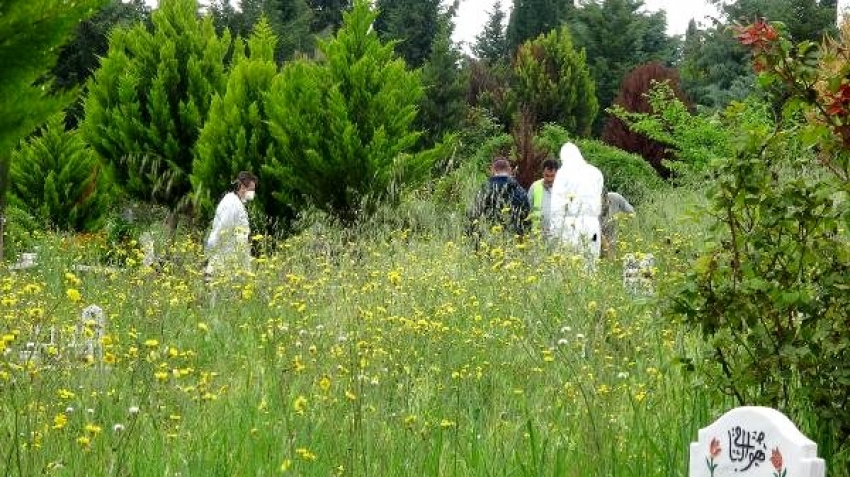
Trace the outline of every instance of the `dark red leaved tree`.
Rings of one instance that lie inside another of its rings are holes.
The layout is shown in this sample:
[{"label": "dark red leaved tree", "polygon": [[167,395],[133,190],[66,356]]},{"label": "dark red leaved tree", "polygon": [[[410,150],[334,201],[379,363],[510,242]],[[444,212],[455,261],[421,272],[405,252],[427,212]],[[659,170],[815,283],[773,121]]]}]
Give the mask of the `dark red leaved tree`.
[{"label": "dark red leaved tree", "polygon": [[[657,62],[652,62],[637,67],[627,74],[621,82],[620,90],[614,102],[629,112],[640,113],[651,113],[652,111],[646,95],[656,82],[668,82],[676,97],[691,110],[693,105],[681,88],[679,74],[676,69],[667,67]],[[671,158],[665,145],[633,131],[622,121],[614,116],[610,116],[605,125],[602,136],[602,140],[611,145],[627,151],[638,154],[648,161],[659,174],[665,178],[669,177],[671,171],[662,164],[662,160]]]}]

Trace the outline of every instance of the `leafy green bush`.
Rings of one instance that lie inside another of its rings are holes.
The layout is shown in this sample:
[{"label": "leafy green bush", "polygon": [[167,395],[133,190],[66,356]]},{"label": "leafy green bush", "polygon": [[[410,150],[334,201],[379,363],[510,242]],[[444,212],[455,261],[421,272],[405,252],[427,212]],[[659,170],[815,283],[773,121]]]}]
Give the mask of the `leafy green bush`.
[{"label": "leafy green bush", "polygon": [[46,225],[60,229],[80,231],[97,229],[101,224],[109,199],[110,182],[91,149],[86,144],[78,131],[64,131],[64,114],[59,114],[51,117],[41,133],[31,138],[12,154],[11,176],[11,190],[21,205]]},{"label": "leafy green bush", "polygon": [[667,296],[674,319],[683,319],[701,330],[714,351],[706,366],[717,387],[744,404],[773,406],[786,412],[816,441],[831,473],[844,477],[850,474],[850,415],[847,411],[850,399],[850,322],[847,318],[850,307],[850,210],[847,206],[850,195],[850,112],[846,98],[850,84],[845,76],[850,64],[844,54],[850,42],[850,23],[843,24],[841,41],[827,40],[822,50],[809,41],[794,45],[773,26],[760,21],[741,29],[740,39],[754,48],[754,60],[760,71],[759,84],[769,85],[781,113],[775,120],[748,121],[749,111],[730,108],[729,116],[738,116],[740,127],[732,131],[729,143],[734,153],[711,164],[716,179],[709,184],[710,204],[705,215],[715,223],[699,254],[674,289]]},{"label": "leafy green bush", "polygon": [[734,148],[730,141],[735,131],[743,125],[759,125],[767,126],[769,122],[768,103],[752,97],[742,102],[733,102],[725,115],[704,115],[691,113],[688,108],[675,94],[668,83],[657,83],[648,94],[651,113],[637,113],[629,112],[618,106],[611,107],[612,114],[627,124],[631,130],[668,146],[671,150],[676,160],[665,160],[661,163],[673,172],[676,182],[699,182],[705,180],[713,170],[712,164],[734,154]]},{"label": "leafy green bush", "polygon": [[458,134],[458,139],[459,147],[458,152],[461,156],[461,162],[465,162],[478,153],[484,143],[503,132],[503,127],[488,109],[477,107],[470,107],[467,112],[465,119]]},{"label": "leafy green bush", "polygon": [[21,253],[33,251],[33,247],[38,243],[37,231],[41,230],[42,228],[36,219],[20,207],[13,204],[8,204],[5,211],[6,226],[4,230],[4,254],[7,260],[15,262]]}]

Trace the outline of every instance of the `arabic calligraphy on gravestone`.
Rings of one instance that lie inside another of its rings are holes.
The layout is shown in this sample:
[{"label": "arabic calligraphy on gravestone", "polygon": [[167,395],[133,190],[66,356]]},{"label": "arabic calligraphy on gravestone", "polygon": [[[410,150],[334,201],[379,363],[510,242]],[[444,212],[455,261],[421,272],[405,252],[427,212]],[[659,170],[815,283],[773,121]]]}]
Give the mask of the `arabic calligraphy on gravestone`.
[{"label": "arabic calligraphy on gravestone", "polygon": [[825,462],[817,457],[817,445],[804,436],[788,418],[776,410],[762,407],[741,407],[729,411],[711,425],[699,431],[699,440],[691,444],[689,477],[825,477]]}]

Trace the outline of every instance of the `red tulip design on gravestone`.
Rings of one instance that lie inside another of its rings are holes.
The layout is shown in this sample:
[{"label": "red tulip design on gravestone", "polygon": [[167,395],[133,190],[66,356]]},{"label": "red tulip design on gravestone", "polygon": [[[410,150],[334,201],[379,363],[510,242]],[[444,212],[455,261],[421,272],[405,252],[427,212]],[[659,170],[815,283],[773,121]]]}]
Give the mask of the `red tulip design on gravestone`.
[{"label": "red tulip design on gravestone", "polygon": [[777,447],[772,450],[772,454],[770,460],[775,470],[774,477],[786,477],[787,469],[783,469],[783,457],[781,453]]},{"label": "red tulip design on gravestone", "polygon": [[721,451],[720,443],[719,439],[715,437],[711,440],[709,448],[709,457],[705,460],[710,473],[710,477],[714,477],[714,472],[718,465],[714,462],[716,458],[720,455]]}]

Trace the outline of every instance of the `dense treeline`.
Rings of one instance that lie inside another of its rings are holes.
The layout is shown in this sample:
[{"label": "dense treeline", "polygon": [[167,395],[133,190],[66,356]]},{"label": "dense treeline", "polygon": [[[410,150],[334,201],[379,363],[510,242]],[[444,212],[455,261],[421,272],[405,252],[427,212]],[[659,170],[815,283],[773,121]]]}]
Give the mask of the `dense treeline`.
[{"label": "dense treeline", "polygon": [[[607,113],[613,104],[635,112],[647,112],[645,95],[656,81],[671,81],[690,112],[713,112],[750,94],[754,85],[747,55],[727,30],[736,22],[763,16],[786,23],[794,39],[817,39],[834,29],[836,2],[808,0],[761,1],[745,0],[724,4],[713,24],[701,30],[693,21],[684,37],[669,36],[664,12],[646,12],[641,0],[599,0],[577,4],[571,0],[514,0],[510,5],[496,2],[473,45],[452,42],[457,3],[414,0],[379,0],[373,8],[363,2],[315,0],[243,0],[237,8],[231,0],[218,0],[203,8],[194,0],[163,0],[153,12],[141,1],[106,0],[52,14],[62,19],[67,36],[51,32],[45,43],[4,44],[2,55],[33,58],[16,87],[28,93],[3,106],[6,118],[15,109],[39,111],[37,104],[51,105],[27,122],[3,126],[0,161],[3,178],[0,193],[11,190],[11,215],[25,214],[52,228],[97,231],[114,202],[156,204],[167,210],[172,228],[180,217],[206,218],[231,177],[242,168],[257,171],[263,184],[255,211],[284,230],[304,208],[317,208],[350,223],[373,209],[376,202],[394,202],[408,186],[463,160],[449,155],[475,156],[487,136],[511,135],[514,146],[508,151],[523,176],[532,176],[546,154],[532,140],[547,123],[559,126],[575,138],[598,139],[641,155],[666,178],[665,148]],[[41,205],[47,192],[13,184],[23,177],[50,177],[51,198],[78,195],[71,206]],[[14,14],[0,18],[2,31],[18,29]],[[25,1],[7,2],[3,8],[15,14],[26,11]],[[65,136],[55,117],[48,126],[45,119],[64,108]],[[14,63],[3,71],[4,85],[18,76]],[[53,52],[54,57],[30,53],[35,48]],[[39,161],[27,160],[38,151]]]}]

